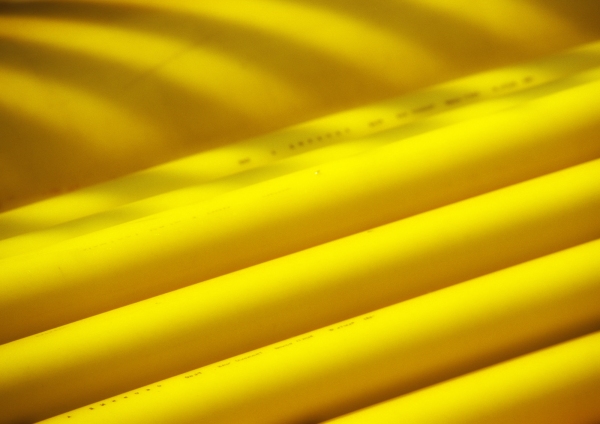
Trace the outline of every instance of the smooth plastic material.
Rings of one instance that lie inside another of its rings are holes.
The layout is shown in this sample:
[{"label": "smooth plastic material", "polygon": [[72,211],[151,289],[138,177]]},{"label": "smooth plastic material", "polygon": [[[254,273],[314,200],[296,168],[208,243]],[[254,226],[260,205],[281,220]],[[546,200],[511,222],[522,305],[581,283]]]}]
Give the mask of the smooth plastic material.
[{"label": "smooth plastic material", "polygon": [[[317,422],[378,402],[547,346],[600,329],[600,269],[595,261],[600,256],[600,240],[529,262],[307,333],[94,403],[51,419],[47,423],[165,423],[264,424],[288,422]],[[598,381],[598,361],[593,361],[595,346],[583,363],[566,369],[577,371],[565,380],[574,382],[588,368],[594,372],[592,381]],[[547,376],[523,387],[542,387],[553,377]],[[592,387],[589,380],[584,384],[587,389]]]},{"label": "smooth plastic material", "polygon": [[[370,152],[247,187],[200,204],[177,209],[66,241],[39,251],[0,261],[3,274],[0,284],[0,321],[12,324],[1,328],[0,341],[7,342],[137,301],[403,218],[600,156],[600,146],[595,137],[600,128],[600,83],[595,82],[530,102],[520,107],[401,141]],[[592,170],[587,182],[590,190],[597,188],[597,178]]]},{"label": "smooth plastic material", "polygon": [[[0,201],[5,209],[120,176],[184,156],[222,146],[336,112],[385,99],[471,74],[540,57],[600,38],[594,2],[571,2],[565,7],[543,1],[488,0],[485,8],[473,7],[469,0],[429,0],[425,2],[378,0],[273,1],[213,0],[198,2],[186,0],[104,0],[106,1],[3,1],[0,6],[0,136],[9,142],[0,144]],[[187,179],[187,175],[173,171],[152,182],[154,186]],[[227,164],[234,169],[240,168],[238,161],[248,159],[248,150],[229,151],[233,154]],[[98,190],[101,203],[114,192]],[[587,61],[589,55],[564,62]]]},{"label": "smooth plastic material", "polygon": [[19,416],[36,411],[49,415],[99,399],[329,324],[587,241],[600,236],[600,160],[490,193],[247,269],[0,346],[0,360],[11,372],[0,377],[2,408]]},{"label": "smooth plastic material", "polygon": [[[414,122],[354,140],[339,141],[327,147],[322,147],[286,158],[222,178],[154,196],[99,213],[86,216],[47,228],[0,240],[0,257],[7,257],[29,252],[75,237],[168,210],[208,200],[224,193],[304,169],[365,152],[375,148],[413,136],[471,119],[477,118],[517,106],[528,101],[600,79],[600,67],[557,80],[528,88],[526,84],[521,86],[521,91],[483,101],[488,97],[482,94],[477,97],[480,101],[473,104],[471,99],[460,98],[459,105],[466,102],[467,106],[457,107],[455,102],[450,102],[450,110],[424,112],[427,116]],[[67,216],[86,210],[85,197],[82,192],[27,207],[46,219],[57,215],[58,211],[65,211]],[[361,114],[367,115],[372,108],[378,111],[384,104],[347,113],[352,116],[356,115],[355,121],[359,121]],[[0,215],[0,221],[26,219],[16,211]],[[71,198],[75,203],[66,209],[58,207],[58,203]],[[10,228],[16,231],[20,226],[14,221]],[[119,181],[110,183],[116,192]],[[297,148],[310,146],[309,140]],[[149,182],[149,187],[154,188],[158,186]],[[448,107],[448,100],[440,104]],[[422,97],[433,97],[422,93]],[[396,108],[389,104],[390,110]],[[381,127],[386,122],[381,120]]]},{"label": "smooth plastic material", "polygon": [[[333,144],[374,134],[462,106],[529,90],[533,87],[542,87],[553,82],[559,86],[579,78],[571,76],[600,64],[600,43],[592,43],[549,57],[522,64],[489,71],[407,94],[398,98],[323,117],[269,134],[194,155],[70,193],[61,195],[0,214],[0,239],[50,227],[140,201],[131,207],[109,213],[112,219],[102,216],[98,220],[101,225],[118,223],[140,217],[140,211],[145,214],[193,203],[202,199],[202,190],[193,190],[198,186],[229,175],[233,175]],[[167,196],[162,199],[151,198],[174,190],[182,190],[179,194]],[[56,228],[61,235],[65,233],[64,228]],[[230,190],[231,181],[224,184]],[[141,200],[151,197],[146,203]]]},{"label": "smooth plastic material", "polygon": [[395,424],[400,421],[413,424],[506,424],[529,424],[533,423],[556,424],[586,424],[598,422],[600,412],[600,332],[549,348],[457,378],[328,422],[330,424]]}]

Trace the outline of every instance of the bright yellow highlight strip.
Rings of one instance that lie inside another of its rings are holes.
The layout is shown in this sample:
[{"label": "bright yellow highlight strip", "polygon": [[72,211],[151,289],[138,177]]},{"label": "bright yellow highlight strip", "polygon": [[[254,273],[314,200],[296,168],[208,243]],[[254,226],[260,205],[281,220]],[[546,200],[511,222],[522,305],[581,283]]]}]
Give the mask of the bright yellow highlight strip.
[{"label": "bright yellow highlight strip", "polygon": [[594,43],[548,58],[541,59],[532,63],[488,72],[447,83],[396,99],[318,119],[271,134],[192,156],[112,181],[0,214],[0,238],[6,238],[98,213],[142,199],[185,187],[206,183],[216,179],[275,162],[281,159],[327,145],[358,137],[362,137],[414,121],[422,117],[452,109],[458,106],[524,90],[566,77],[578,72],[600,65],[600,43]]},{"label": "bright yellow highlight strip", "polygon": [[[317,422],[380,401],[598,329],[600,325],[600,270],[594,261],[600,254],[600,241],[595,241],[501,271],[280,342],[97,402],[46,421],[50,423],[194,423],[244,423]],[[579,377],[585,369],[594,370],[594,380],[598,382],[598,362],[586,355],[586,362],[572,368]],[[539,379],[540,388],[553,377]],[[403,284],[399,275],[395,284]]]},{"label": "bright yellow highlight strip", "polygon": [[507,423],[522,424],[540,423],[549,424],[585,424],[597,422],[600,412],[600,332],[512,360],[405,396],[328,422],[332,424],[389,424],[401,422],[420,424],[503,424]]},{"label": "bright yellow highlight strip", "polygon": [[[37,411],[47,416],[244,352],[307,331],[575,245],[600,236],[600,190],[600,160],[490,193],[221,277],[0,346],[0,361],[10,370],[0,377],[0,408],[19,416]],[[56,317],[62,309],[62,298],[50,299]],[[28,319],[32,314],[23,313],[19,320]],[[580,260],[593,257],[587,252]],[[589,266],[598,271],[591,260]]]},{"label": "bright yellow highlight strip", "polygon": [[[385,146],[372,152],[296,173],[242,189],[203,203],[173,210],[63,242],[36,252],[2,260],[3,278],[0,284],[0,320],[14,324],[2,328],[0,339],[6,342],[79,319],[345,236],[599,156],[600,146],[594,137],[598,130],[600,83],[593,83],[529,103],[525,106]],[[559,208],[579,207],[582,199],[592,202],[597,195],[598,175],[594,164],[584,167],[588,186],[575,180],[574,194],[566,197]],[[587,217],[570,225],[588,225]]]},{"label": "bright yellow highlight strip", "polygon": [[172,191],[135,202],[97,214],[64,223],[47,229],[28,233],[0,241],[0,257],[7,257],[29,252],[78,236],[175,208],[192,204],[210,199],[224,193],[304,169],[365,152],[372,149],[413,136],[471,119],[477,118],[517,106],[528,101],[600,79],[600,67],[510,95],[492,99],[433,115],[412,123],[355,140],[342,142],[270,163],[260,167],[202,184]]}]

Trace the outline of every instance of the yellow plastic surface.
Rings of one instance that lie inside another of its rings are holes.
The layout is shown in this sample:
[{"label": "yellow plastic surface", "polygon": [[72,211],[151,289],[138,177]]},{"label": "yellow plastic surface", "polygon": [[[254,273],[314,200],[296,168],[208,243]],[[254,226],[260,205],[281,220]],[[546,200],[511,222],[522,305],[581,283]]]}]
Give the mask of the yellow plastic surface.
[{"label": "yellow plastic surface", "polygon": [[[4,1],[0,6],[0,135],[11,142],[0,144],[0,201],[4,209],[114,178],[174,159],[253,137],[343,110],[391,98],[422,88],[471,74],[538,58],[600,38],[595,2],[487,0],[485,7],[473,7],[471,0],[368,0],[300,0],[295,2],[227,0],[192,1],[188,0],[80,0],[72,1]],[[151,183],[158,189],[191,179],[182,169],[163,173]],[[230,149],[231,158],[220,165],[237,171],[250,152]],[[111,191],[98,190],[88,204],[91,209],[116,195]],[[584,55],[564,61],[566,67],[590,60]],[[500,87],[511,86],[513,78],[500,82]],[[265,152],[250,155],[257,161]],[[146,188],[136,183],[137,191]]]},{"label": "yellow plastic surface", "polygon": [[[52,423],[200,423],[262,423],[317,422],[550,345],[600,329],[600,269],[595,261],[600,255],[599,240],[532,261],[307,333],[164,380],[96,402],[43,422]],[[574,371],[563,379],[541,373],[546,364],[555,365],[555,358],[537,363],[534,374],[540,377],[535,383],[524,382],[525,387],[539,387],[551,393],[544,383],[552,381],[554,387],[565,381],[590,391],[600,376],[597,352],[600,347],[597,336],[583,348],[567,348],[567,357],[581,358],[576,365],[566,365],[566,371]],[[231,329],[226,333],[233,338],[237,332]],[[402,284],[403,277],[399,273],[396,284]],[[25,397],[21,393],[9,405]],[[25,360],[21,369],[28,370]],[[213,340],[203,339],[208,346]],[[29,394],[37,398],[38,391]]]},{"label": "yellow plastic surface", "polygon": [[[600,159],[592,162],[438,209],[234,273],[0,346],[0,360],[12,372],[5,375],[2,409],[15,408],[26,393],[32,393],[40,410],[61,411],[191,369],[332,323],[587,241],[600,236],[600,190]],[[34,411],[34,403],[28,398],[19,411]],[[47,387],[58,383],[61,388],[48,392]],[[40,319],[37,310],[30,320]],[[62,299],[57,296],[53,307]],[[53,311],[56,317],[63,309]]]},{"label": "yellow plastic surface", "polygon": [[[308,150],[307,153],[294,155],[226,177],[157,195],[102,212],[86,216],[44,229],[29,232],[0,241],[0,257],[7,257],[32,251],[71,238],[171,209],[204,201],[230,191],[331,161],[366,152],[371,149],[415,135],[515,107],[525,102],[600,79],[600,68],[592,69],[539,85],[523,84],[516,93],[494,97],[483,102],[487,97],[483,92],[477,96],[479,101],[473,104],[473,100],[459,97],[458,105],[466,102],[467,106],[457,107],[455,102],[441,102],[448,110],[422,112],[424,117],[392,129],[383,130],[355,140],[337,141],[332,145],[311,150],[310,141],[305,141],[302,146],[295,144],[293,151]],[[23,228],[17,222],[27,221],[26,210],[46,220],[64,212],[62,219],[75,216],[86,211],[86,194],[96,190],[109,190],[120,193],[119,184],[141,176],[137,175],[104,184],[103,188],[98,187],[59,197],[0,215],[0,222],[13,232]],[[371,111],[382,113],[383,104],[349,112],[343,118],[349,125],[353,125],[352,135],[358,132],[357,123],[369,117]],[[148,180],[144,189],[134,191],[137,196],[150,190],[165,188]],[[420,93],[422,101],[430,101],[434,94]],[[342,119],[341,115],[322,119],[323,123]],[[472,84],[460,83],[472,86],[477,79],[484,79],[480,76],[466,79]],[[383,127],[387,121],[380,119],[371,122]],[[217,175],[215,163],[219,163],[214,153],[211,157]],[[286,137],[280,132],[278,139],[282,143]],[[197,163],[198,168],[206,172],[207,167]],[[400,102],[405,103],[412,96],[405,96]],[[387,104],[385,108],[398,109],[393,104]],[[435,89],[445,93],[448,87]],[[325,135],[319,144],[327,144]],[[352,138],[344,132],[342,139]],[[555,66],[561,62],[557,60],[550,63]],[[270,139],[276,136],[265,137],[265,142]]]},{"label": "yellow plastic surface", "polygon": [[337,422],[459,424],[597,424],[600,420],[600,338],[600,256],[600,16],[596,0],[489,0],[476,4],[469,0],[200,0],[0,0],[0,241],[0,424],[21,424],[46,419],[53,423],[114,424],[158,423],[305,424],[338,418]]},{"label": "yellow plastic surface", "polygon": [[[0,341],[6,342],[114,308],[345,236],[599,156],[600,146],[594,135],[600,127],[600,83],[595,82],[531,102],[523,106],[391,144],[374,151],[257,184],[197,205],[180,208],[69,240],[36,252],[2,260],[3,277],[0,283],[0,321],[12,323],[0,328]],[[564,175],[573,193],[555,207],[572,208],[586,217],[567,224],[583,231],[572,233],[578,243],[596,210],[598,180],[597,165],[591,164]],[[582,209],[584,202],[590,202],[587,211]]]},{"label": "yellow plastic surface", "polygon": [[[100,225],[113,224],[136,218],[141,214],[154,213],[167,208],[193,203],[202,198],[203,190],[195,190],[197,186],[230,174],[235,174],[276,162],[282,159],[343,141],[373,134],[462,106],[524,91],[533,97],[551,92],[577,82],[581,83],[597,77],[592,75],[569,76],[600,64],[600,43],[591,43],[554,56],[466,77],[390,100],[321,118],[297,125],[269,134],[204,152],[100,184],[29,205],[0,214],[0,238],[10,237],[91,215],[106,212],[112,218],[107,221],[107,215],[98,217]],[[129,209],[111,211],[114,208],[177,189],[192,187],[179,193],[135,204]],[[67,233],[63,227],[54,230],[62,235]],[[541,87],[532,92],[531,87]],[[226,184],[229,190],[232,184]]]},{"label": "yellow plastic surface", "polygon": [[405,396],[328,422],[332,424],[389,424],[401,422],[420,424],[503,424],[507,423],[522,424],[540,423],[549,424],[585,424],[597,422],[600,415],[600,333],[590,335],[512,360]]}]

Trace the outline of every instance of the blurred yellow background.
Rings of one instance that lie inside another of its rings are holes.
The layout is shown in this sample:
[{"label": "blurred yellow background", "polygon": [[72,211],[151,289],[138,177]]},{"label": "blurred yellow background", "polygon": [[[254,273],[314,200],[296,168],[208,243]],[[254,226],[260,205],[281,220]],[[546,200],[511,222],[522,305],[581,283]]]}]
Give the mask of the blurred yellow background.
[{"label": "blurred yellow background", "polygon": [[[76,0],[70,1],[0,1],[0,210],[5,210],[215,147],[265,133],[334,112],[393,97],[423,87],[481,71],[542,56],[599,38],[598,2],[567,2],[555,0],[489,0],[481,3],[470,0],[329,0],[261,1],[221,0],[197,1]],[[161,178],[180,178],[175,173]]]}]

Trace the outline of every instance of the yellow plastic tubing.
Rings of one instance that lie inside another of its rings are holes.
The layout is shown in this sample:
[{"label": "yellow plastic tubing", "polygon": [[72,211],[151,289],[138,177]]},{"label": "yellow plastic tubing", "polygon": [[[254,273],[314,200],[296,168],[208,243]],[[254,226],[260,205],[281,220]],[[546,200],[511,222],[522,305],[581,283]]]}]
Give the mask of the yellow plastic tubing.
[{"label": "yellow plastic tubing", "polygon": [[120,207],[67,222],[38,231],[34,231],[0,241],[0,257],[7,257],[32,251],[74,237],[171,209],[207,200],[230,191],[334,160],[362,153],[374,148],[469,119],[473,119],[511,108],[528,101],[600,79],[600,68],[596,68],[515,93],[433,115],[415,122],[355,140],[342,142],[287,158],[259,167],[191,187],[183,188],[124,205]]},{"label": "yellow plastic tubing", "polygon": [[[283,158],[342,141],[372,134],[464,105],[512,93],[558,80],[600,65],[600,42],[588,44],[554,55],[519,65],[501,68],[438,85],[390,100],[317,119],[262,136],[174,161],[110,181],[0,214],[0,238],[6,238],[109,210],[142,199],[185,187],[203,184],[212,180],[276,162]],[[189,204],[194,197],[188,192],[185,197],[181,197],[176,201]]]},{"label": "yellow plastic tubing", "polygon": [[[292,422],[317,422],[445,380],[600,328],[600,271],[596,261],[600,253],[600,240],[586,244],[510,268],[307,333],[158,382],[99,401],[47,421],[51,423],[211,423],[262,424]],[[22,393],[21,403],[26,404],[36,397],[37,393]],[[310,315],[314,310],[306,308],[305,314]],[[579,374],[586,368],[580,364]],[[586,357],[590,367],[592,357]]]},{"label": "yellow plastic tubing", "polygon": [[[7,370],[0,375],[0,407],[6,416],[25,419],[47,416],[244,352],[295,335],[565,248],[600,237],[600,160],[592,162],[454,204],[218,278],[0,346],[0,361]],[[588,259],[594,256],[587,253],[581,257]],[[599,268],[590,260],[591,268]]]},{"label": "yellow plastic tubing", "polygon": [[[334,110],[339,110],[448,79],[542,55],[598,37],[589,27],[590,5],[567,6],[568,13],[558,14],[544,7],[507,0],[489,0],[489,9],[472,8],[467,0],[448,2],[439,0],[419,5],[404,1],[348,1],[342,4],[305,2],[284,3],[270,0],[249,4],[243,1],[215,1],[199,4],[185,0],[159,1],[108,1],[46,2],[3,2],[0,23],[2,58],[0,77],[4,89],[0,101],[15,111],[21,109],[34,123],[47,122],[57,132],[43,157],[35,145],[26,123],[11,125],[15,130],[3,133],[16,141],[23,155],[14,154],[14,162],[26,156],[22,168],[7,165],[0,169],[0,180],[13,182],[2,189],[2,199],[15,206],[29,198],[51,195],[53,189],[105,180],[200,148],[275,129]],[[71,151],[67,158],[61,145],[84,146],[84,152]],[[84,167],[90,148],[98,165]],[[239,169],[237,161],[246,157],[238,154],[226,164]],[[65,116],[51,111],[60,103]],[[25,79],[22,89],[14,82]],[[527,29],[515,22],[527,22]],[[40,166],[48,172],[39,174]]]},{"label": "yellow plastic tubing", "polygon": [[506,423],[523,424],[539,423],[550,424],[585,424],[598,422],[600,411],[600,332],[512,360],[405,396],[328,422],[332,424],[389,424],[401,422],[417,424],[502,424]]},{"label": "yellow plastic tubing", "polygon": [[[248,187],[201,204],[178,209],[67,241],[37,252],[0,261],[3,274],[0,284],[0,322],[12,323],[1,328],[0,341],[6,342],[255,264],[516,182],[600,156],[600,145],[594,137],[600,129],[600,83],[593,83],[529,103],[525,106],[392,144],[368,153]],[[598,186],[597,175],[591,170],[588,182],[592,191]],[[572,200],[576,206],[579,199],[575,195]]]},{"label": "yellow plastic tubing", "polygon": [[41,230],[29,232],[16,237],[0,240],[0,257],[4,258],[33,251],[71,238],[168,210],[210,199],[227,192],[331,161],[362,153],[374,148],[469,119],[474,119],[517,106],[528,101],[600,79],[600,68],[596,68],[505,96],[454,109],[421,119],[415,122],[355,140],[342,142],[287,158],[259,167],[191,187],[183,188],[124,205],[116,208],[70,221]]}]

